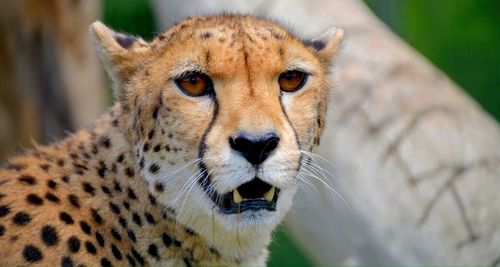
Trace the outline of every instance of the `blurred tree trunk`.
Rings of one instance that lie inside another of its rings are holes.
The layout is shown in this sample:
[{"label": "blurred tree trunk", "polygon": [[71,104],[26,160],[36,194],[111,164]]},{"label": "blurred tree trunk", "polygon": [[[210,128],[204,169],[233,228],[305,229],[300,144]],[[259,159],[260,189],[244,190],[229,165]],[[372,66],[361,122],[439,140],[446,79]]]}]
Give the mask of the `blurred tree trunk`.
[{"label": "blurred tree trunk", "polygon": [[77,0],[5,0],[0,2],[0,156],[0,160],[20,148],[30,148],[34,142],[46,143],[64,136],[66,131],[71,131],[94,120],[96,116],[102,112],[105,104],[105,92],[100,67],[88,38],[88,25],[100,16],[100,2],[96,0],[85,1]]},{"label": "blurred tree trunk", "polygon": [[[333,24],[345,29],[347,34],[344,50],[337,59],[335,77],[336,82],[327,129],[323,136],[320,153],[335,165],[338,179],[329,178],[351,207],[351,211],[337,198],[301,198],[287,218],[287,225],[292,234],[316,263],[321,266],[348,265],[403,265],[407,266],[428,265],[463,265],[500,266],[500,202],[497,197],[500,186],[500,130],[496,122],[444,75],[387,29],[360,0],[306,0],[248,1],[230,2],[221,0],[180,2],[156,0],[154,4],[162,29],[184,16],[224,10],[266,13],[297,26],[306,33],[317,32]],[[323,166],[333,172],[330,163]]]}]

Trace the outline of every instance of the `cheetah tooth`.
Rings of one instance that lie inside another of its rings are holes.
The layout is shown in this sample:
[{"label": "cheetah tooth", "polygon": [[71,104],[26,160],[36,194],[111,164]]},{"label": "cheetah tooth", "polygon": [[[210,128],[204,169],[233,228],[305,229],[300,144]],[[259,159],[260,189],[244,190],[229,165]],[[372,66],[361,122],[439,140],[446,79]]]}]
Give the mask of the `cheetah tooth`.
[{"label": "cheetah tooth", "polygon": [[233,199],[234,203],[238,204],[242,202],[243,200],[242,196],[240,194],[236,188],[233,192]]},{"label": "cheetah tooth", "polygon": [[269,191],[264,194],[264,199],[268,201],[272,201],[274,197],[275,192],[275,188],[273,185],[272,187]]}]

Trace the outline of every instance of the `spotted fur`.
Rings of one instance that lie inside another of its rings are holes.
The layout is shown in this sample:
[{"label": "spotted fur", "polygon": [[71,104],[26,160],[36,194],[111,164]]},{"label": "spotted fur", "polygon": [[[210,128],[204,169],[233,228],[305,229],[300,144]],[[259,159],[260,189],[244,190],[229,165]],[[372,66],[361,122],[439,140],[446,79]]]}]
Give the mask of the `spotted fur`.
[{"label": "spotted fur", "polygon": [[[328,68],[342,38],[342,30],[331,30],[310,42],[303,42],[275,23],[250,16],[225,15],[188,18],[150,42],[112,31],[99,22],[92,24],[91,33],[114,84],[117,103],[91,127],[84,129],[57,143],[9,160],[0,171],[0,266],[36,264],[47,266],[142,265],[188,266],[199,265],[265,265],[271,232],[289,209],[296,186],[295,174],[300,168],[301,149],[310,150],[319,143],[330,87]],[[227,139],[237,131],[261,133],[270,129],[280,135],[280,143],[273,155],[263,163],[258,173],[252,174],[281,189],[275,211],[250,211],[235,215],[222,214],[202,189],[199,180],[208,178],[217,192],[225,193],[250,179],[250,169],[243,158],[231,152]],[[214,82],[214,94],[193,98],[185,94],[173,82],[180,73],[194,70],[206,73]],[[279,74],[290,69],[300,69],[311,74],[304,88],[294,93],[281,92],[276,81]]]}]

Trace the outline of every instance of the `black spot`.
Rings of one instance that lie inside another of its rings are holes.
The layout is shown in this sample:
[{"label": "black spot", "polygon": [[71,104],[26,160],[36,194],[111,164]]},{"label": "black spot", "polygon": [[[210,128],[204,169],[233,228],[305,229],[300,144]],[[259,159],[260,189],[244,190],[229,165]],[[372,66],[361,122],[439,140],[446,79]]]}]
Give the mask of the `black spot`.
[{"label": "black spot", "polygon": [[43,259],[43,256],[41,252],[38,248],[33,245],[26,245],[23,250],[23,256],[27,262],[35,262],[39,261]]},{"label": "black spot", "polygon": [[5,232],[5,228],[1,223],[0,225],[0,236],[3,236]]},{"label": "black spot", "polygon": [[150,139],[150,140],[154,137],[155,133],[154,129],[153,131],[152,129],[148,134],[148,139]]},{"label": "black spot", "polygon": [[125,171],[127,176],[129,177],[133,177],[134,175],[134,173],[133,168],[132,170],[129,166]]},{"label": "black spot", "polygon": [[117,43],[124,48],[127,49],[134,44],[137,40],[137,39],[131,36],[123,34],[118,34],[120,33],[114,35],[114,37]]},{"label": "black spot", "polygon": [[155,185],[155,190],[159,193],[165,192],[164,191],[164,185],[161,183],[157,182]]},{"label": "black spot", "polygon": [[69,183],[69,177],[67,176],[63,176],[61,179],[63,182],[68,183]]},{"label": "black spot", "polygon": [[183,260],[186,266],[187,267],[192,267],[192,265],[190,261],[186,258],[184,256]]},{"label": "black spot", "polygon": [[210,38],[212,35],[210,32],[205,32],[201,34],[201,38],[206,39]]},{"label": "black spot", "polygon": [[153,110],[152,117],[153,119],[157,119],[159,110],[159,106],[158,106]]},{"label": "black spot", "polygon": [[111,246],[112,253],[114,257],[118,260],[122,260],[122,254],[120,250],[113,244]]},{"label": "black spot", "polygon": [[119,215],[121,213],[119,207],[115,204],[112,202],[111,203],[110,201],[109,206],[112,212]]},{"label": "black spot", "polygon": [[213,247],[209,247],[209,251],[213,254],[217,256],[220,256],[220,254],[218,250]]},{"label": "black spot", "polygon": [[133,247],[131,251],[132,253],[132,254],[139,263],[140,265],[144,265],[145,264],[145,260]]},{"label": "black spot", "polygon": [[65,163],[63,159],[58,159],[57,164],[59,167],[63,167]]},{"label": "black spot", "polygon": [[96,144],[92,144],[92,150],[91,150],[93,154],[97,154],[98,153],[98,149]]},{"label": "black spot", "polygon": [[124,218],[120,216],[119,218],[119,222],[122,227],[125,228],[127,227],[127,223],[125,219]]},{"label": "black spot", "polygon": [[85,221],[80,221],[79,224],[80,224],[80,228],[81,228],[83,232],[90,235],[91,231],[91,228],[89,224]]},{"label": "black spot", "polygon": [[149,193],[148,197],[150,201],[150,202],[152,205],[156,205],[157,204],[156,199],[155,197],[150,194]]},{"label": "black spot", "polygon": [[122,163],[124,160],[124,154],[120,154],[117,158],[117,160],[115,160],[119,163]]},{"label": "black spot", "polygon": [[145,216],[147,221],[151,224],[156,224],[155,220],[152,214],[151,214],[147,212],[146,211]]},{"label": "black spot", "polygon": [[61,260],[61,267],[73,267],[73,263],[70,257],[62,257]]},{"label": "black spot", "polygon": [[210,51],[208,51],[206,52],[205,61],[208,66],[209,61],[210,63],[211,56]]},{"label": "black spot", "polygon": [[84,191],[92,195],[93,197],[95,194],[95,189],[91,184],[87,182],[83,182],[82,185]]},{"label": "black spot", "polygon": [[142,157],[140,160],[139,165],[140,169],[143,169],[145,164],[145,159]]},{"label": "black spot", "polygon": [[10,163],[7,163],[2,166],[0,166],[0,168],[4,168],[10,170],[20,171],[24,169],[25,167],[23,165]]},{"label": "black spot", "polygon": [[48,172],[51,166],[52,165],[46,164],[41,164],[39,165],[42,170],[46,172]]},{"label": "black spot", "polygon": [[92,254],[96,254],[97,252],[96,248],[91,242],[87,241],[85,243],[85,247],[87,251],[88,252]]},{"label": "black spot", "polygon": [[100,160],[99,165],[97,168],[97,172],[100,177],[103,178],[105,177],[107,170],[107,168],[104,162]]},{"label": "black spot", "polygon": [[45,195],[45,198],[50,201],[56,203],[60,203],[60,199],[56,196],[53,194],[49,192],[48,191]]},{"label": "black spot", "polygon": [[10,207],[6,205],[1,205],[0,208],[0,217],[3,217],[7,215],[10,211]]},{"label": "black spot", "polygon": [[43,204],[43,199],[38,196],[35,194],[30,194],[26,197],[26,201],[30,204],[37,206],[39,206]]},{"label": "black spot", "polygon": [[99,141],[99,143],[107,148],[110,148],[111,144],[111,142],[109,138],[107,137],[102,137]]},{"label": "black spot", "polygon": [[103,219],[99,214],[97,210],[93,209],[91,209],[91,213],[93,218],[96,223],[100,225],[101,223],[102,225]]},{"label": "black spot", "polygon": [[60,220],[61,220],[67,224],[73,224],[74,222],[73,218],[67,213],[65,212],[61,212],[59,215]]},{"label": "black spot", "polygon": [[77,196],[73,194],[69,194],[71,195],[68,195],[68,200],[74,207],[79,208],[80,208],[80,204]]},{"label": "black spot", "polygon": [[194,236],[192,235],[196,235],[196,233],[191,228],[186,227],[185,230],[185,232],[189,235]]},{"label": "black spot", "polygon": [[148,248],[148,252],[151,256],[156,258],[158,260],[159,258],[158,249],[155,244],[150,244]]},{"label": "black spot", "polygon": [[134,242],[138,241],[137,240],[135,234],[132,230],[128,230],[127,233],[127,234],[131,241],[132,240]]},{"label": "black spot", "polygon": [[19,176],[18,181],[19,181],[26,184],[31,185],[35,185],[37,183],[35,178],[31,176],[27,175],[24,175],[20,177]]},{"label": "black spot", "polygon": [[97,231],[96,230],[95,238],[96,236],[96,240],[101,247],[103,247],[105,243],[104,237]]},{"label": "black spot", "polygon": [[168,234],[164,233],[162,235],[162,240],[165,246],[168,247],[172,244],[173,240],[172,239]]},{"label": "black spot", "polygon": [[56,189],[57,185],[57,183],[52,180],[48,180],[47,185],[48,187],[52,189]]},{"label": "black spot", "polygon": [[109,196],[112,196],[111,192],[109,188],[105,186],[102,186],[101,188],[103,192]]},{"label": "black spot", "polygon": [[182,243],[178,240],[174,240],[174,242],[173,242],[176,247],[181,247],[182,245]]},{"label": "black spot", "polygon": [[44,243],[48,246],[52,246],[56,245],[59,241],[59,240],[58,236],[54,227],[49,225],[46,225],[42,227],[41,234],[41,238]]},{"label": "black spot", "polygon": [[31,216],[28,214],[24,212],[17,212],[12,219],[13,223],[17,224],[18,225],[24,225],[28,224],[31,220]]},{"label": "black spot", "polygon": [[162,145],[158,144],[154,146],[153,151],[155,152],[159,152],[161,150],[161,146]]},{"label": "black spot", "polygon": [[112,124],[114,127],[117,127],[119,122],[118,119],[113,119]]},{"label": "black spot", "polygon": [[137,197],[134,191],[129,186],[128,191],[128,197],[131,199],[136,200],[137,198]]},{"label": "black spot", "polygon": [[134,212],[132,216],[133,221],[139,226],[142,226],[142,220],[141,218],[139,214],[138,216],[138,214]]},{"label": "black spot", "polygon": [[150,165],[149,169],[150,173],[155,174],[157,174],[160,168],[160,167],[157,163],[153,163],[155,164]]},{"label": "black spot", "polygon": [[130,266],[134,267],[137,266],[136,262],[132,256],[128,255],[126,256]]},{"label": "black spot", "polygon": [[71,252],[75,253],[79,251],[80,247],[80,241],[76,236],[72,236],[68,239],[67,244],[68,248]]},{"label": "black spot", "polygon": [[111,234],[116,240],[121,241],[122,239],[121,235],[113,228],[111,228]]},{"label": "black spot", "polygon": [[130,205],[127,201],[123,201],[123,205],[128,211],[130,209]]},{"label": "black spot", "polygon": [[114,190],[118,192],[122,192],[122,189],[120,184],[115,180],[113,183],[114,183]]},{"label": "black spot", "polygon": [[48,172],[50,168],[50,165],[46,164],[42,164],[41,163],[40,168],[46,172]]},{"label": "black spot", "polygon": [[145,152],[149,151],[150,146],[149,143],[145,143],[143,146],[143,151]]}]

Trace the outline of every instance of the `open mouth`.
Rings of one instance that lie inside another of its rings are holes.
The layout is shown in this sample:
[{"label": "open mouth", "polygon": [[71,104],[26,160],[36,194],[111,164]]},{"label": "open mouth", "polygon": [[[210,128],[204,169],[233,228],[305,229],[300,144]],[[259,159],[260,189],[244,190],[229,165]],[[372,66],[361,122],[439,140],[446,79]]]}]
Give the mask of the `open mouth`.
[{"label": "open mouth", "polygon": [[229,193],[223,194],[210,194],[211,198],[224,214],[232,214],[241,213],[247,210],[253,210],[255,211],[265,209],[263,210],[276,211],[276,204],[279,193],[279,189],[267,183],[257,177],[246,183],[241,185]]}]

